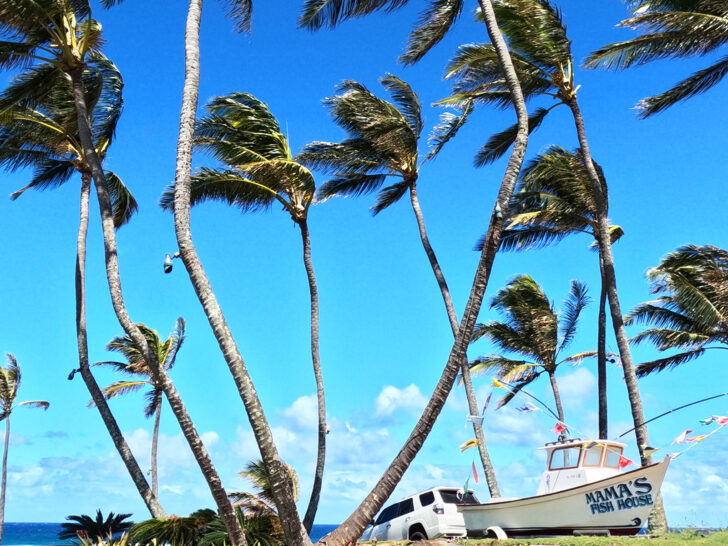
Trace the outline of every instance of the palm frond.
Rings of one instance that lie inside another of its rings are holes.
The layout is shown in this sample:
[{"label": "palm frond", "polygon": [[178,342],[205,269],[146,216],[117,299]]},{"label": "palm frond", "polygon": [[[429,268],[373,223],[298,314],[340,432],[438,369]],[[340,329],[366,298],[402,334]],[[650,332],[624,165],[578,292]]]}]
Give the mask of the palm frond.
[{"label": "palm frond", "polygon": [[[474,164],[477,167],[482,167],[495,161],[504,155],[514,142],[518,131],[518,125],[515,124],[499,133],[492,135],[485,144],[478,152],[475,157]],[[528,117],[529,135],[540,126],[545,117],[554,106],[547,109],[539,107]]]},{"label": "palm frond", "polygon": [[403,181],[387,187],[381,190],[377,197],[375,205],[371,209],[373,215],[376,215],[386,208],[398,201],[407,192],[410,187],[410,183]]},{"label": "palm frond", "polygon": [[420,102],[416,94],[408,83],[391,74],[386,74],[386,77],[381,78],[380,82],[390,94],[394,103],[405,118],[416,140],[419,139],[423,126],[423,122]]},{"label": "palm frond", "polygon": [[570,363],[575,366],[580,365],[585,358],[596,358],[598,355],[598,351],[584,351],[570,356],[562,360],[561,362]]},{"label": "palm frond", "polygon": [[421,14],[415,27],[409,36],[405,52],[399,57],[399,61],[406,66],[416,63],[433,47],[440,42],[460,15],[463,8],[463,0],[430,0],[429,4]]},{"label": "palm frond", "polygon": [[683,80],[664,93],[643,99],[637,104],[638,116],[643,119],[660,112],[679,102],[690,98],[707,91],[719,83],[728,73],[728,56],[724,56],[716,63],[702,70]]},{"label": "palm frond", "polygon": [[434,127],[428,139],[430,145],[432,149],[423,161],[423,163],[433,158],[439,153],[446,143],[450,141],[456,135],[460,128],[464,125],[473,109],[473,101],[466,101],[458,115],[451,112],[446,112],[440,115],[440,123]]},{"label": "palm frond", "polygon": [[105,175],[111,200],[114,225],[117,229],[129,222],[131,218],[138,209],[137,203],[130,191],[116,174],[110,171],[105,171]]},{"label": "palm frond", "polygon": [[[117,381],[106,387],[102,391],[106,399],[110,399],[118,396],[122,396],[139,390],[143,387],[149,385],[149,380],[143,381]],[[91,402],[92,406],[93,402]]]},{"label": "palm frond", "polygon": [[[511,49],[516,51],[534,64],[552,70],[560,66],[565,67],[570,63],[572,56],[570,47],[571,43],[566,34],[566,28],[559,10],[547,0],[493,0],[493,7],[500,30],[505,36]],[[482,15],[479,11],[477,19],[482,19]]]},{"label": "palm frond", "polygon": [[325,200],[335,195],[346,196],[356,196],[377,191],[382,185],[387,178],[387,174],[341,174],[340,176],[325,182],[319,186],[316,197],[320,200]]},{"label": "palm frond", "polygon": [[50,403],[46,401],[38,400],[32,400],[30,401],[25,401],[17,403],[17,407],[23,406],[35,408],[39,408],[45,410],[47,410],[50,405]]},{"label": "palm frond", "polygon": [[672,369],[684,363],[699,357],[705,352],[706,349],[701,348],[689,351],[688,351],[667,357],[639,364],[635,369],[635,371],[638,377],[643,377],[653,373],[662,371],[666,369]]},{"label": "palm frond", "polygon": [[316,141],[307,144],[300,153],[296,155],[295,160],[311,168],[329,173],[335,173],[339,172],[368,174],[384,169],[383,163],[384,159],[378,151],[372,147],[370,142],[362,138],[344,140],[340,143],[335,143]]},{"label": "palm frond", "polygon": [[408,0],[305,0],[298,22],[299,28],[305,28],[312,31],[318,30],[324,27],[334,28],[339,23],[352,18],[362,17],[376,11],[382,10],[387,11],[393,11],[407,4]]},{"label": "palm frond", "polygon": [[246,32],[250,32],[252,16],[252,0],[226,0],[227,8],[227,16],[234,22],[234,26],[237,31],[242,33]]},{"label": "palm frond", "polygon": [[684,330],[678,330],[666,328],[648,328],[630,339],[630,343],[639,344],[645,341],[650,341],[661,351],[667,350],[673,348],[681,348],[702,347],[715,339],[708,333],[699,333],[694,331]]},{"label": "palm frond", "polygon": [[[191,203],[196,204],[209,200],[215,200],[225,202],[240,209],[244,212],[252,212],[266,210],[279,199],[276,190],[243,177],[238,171],[212,169],[203,167],[196,174],[191,177]],[[170,210],[174,207],[174,186],[168,186],[160,199],[160,206],[165,209]]]},{"label": "palm frond", "polygon": [[565,348],[572,341],[575,334],[579,316],[583,309],[591,302],[591,298],[587,294],[588,290],[586,285],[573,279],[571,283],[571,288],[567,299],[563,302],[559,318],[559,333],[562,341],[559,346],[559,352]]}]

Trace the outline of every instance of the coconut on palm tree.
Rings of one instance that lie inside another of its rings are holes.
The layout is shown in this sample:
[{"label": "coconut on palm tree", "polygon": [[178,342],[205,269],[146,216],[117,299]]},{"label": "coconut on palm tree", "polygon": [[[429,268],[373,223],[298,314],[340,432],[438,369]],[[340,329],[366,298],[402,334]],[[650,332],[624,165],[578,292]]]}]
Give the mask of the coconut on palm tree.
[{"label": "coconut on palm tree", "polygon": [[[308,222],[308,215],[316,190],[313,174],[293,158],[286,135],[282,131],[277,120],[266,104],[250,94],[241,92],[214,98],[206,107],[206,114],[196,125],[196,145],[211,154],[224,165],[224,169],[203,168],[191,178],[191,206],[209,200],[223,201],[246,212],[268,209],[274,204],[280,204],[299,228],[302,240],[304,266],[307,276],[310,298],[311,352],[316,387],[318,411],[318,443],[316,467],[311,495],[303,523],[307,533],[311,530],[319,502],[324,470],[327,430],[324,387],[319,348],[319,306],[318,289],[311,256],[311,243]],[[174,187],[169,187],[161,198],[162,208],[172,209],[174,205]]]},{"label": "coconut on palm tree", "polygon": [[[571,234],[584,233],[596,239],[597,225],[594,199],[591,185],[579,151],[570,152],[561,148],[553,146],[530,162],[521,173],[515,192],[506,212],[506,227],[503,233],[500,250],[524,250],[558,243],[561,239]],[[606,382],[606,286],[602,279],[599,303],[597,352],[582,353],[586,356],[596,356],[598,374],[599,438],[608,438]],[[624,234],[620,226],[612,225],[609,230],[612,244]],[[606,195],[607,187],[601,167],[596,165],[600,178],[602,190]],[[598,243],[594,242],[591,246],[595,248]]]},{"label": "coconut on palm tree", "polygon": [[[557,418],[561,423],[565,421],[563,407],[556,379],[556,370],[560,364],[573,361],[580,356],[561,357],[562,352],[572,341],[575,335],[580,314],[590,300],[587,294],[587,286],[577,281],[572,281],[570,291],[560,312],[556,311],[541,287],[529,275],[519,275],[498,292],[491,302],[491,307],[504,315],[504,322],[493,321],[475,326],[472,340],[486,339],[507,353],[481,356],[470,362],[472,373],[493,373],[502,381],[511,384],[512,388],[499,402],[498,407],[505,405],[523,389],[544,373],[548,376],[554,397]],[[505,355],[510,353],[518,355],[524,359],[515,359]]]},{"label": "coconut on palm tree", "polygon": [[669,356],[642,363],[637,368],[638,377],[674,368],[699,357],[711,350],[728,350],[728,251],[709,245],[704,246],[686,245],[665,256],[658,266],[649,270],[647,275],[651,283],[651,290],[657,299],[638,305],[626,318],[627,324],[643,324],[651,326],[631,339],[633,343],[651,342],[661,351],[680,351]]},{"label": "coconut on palm tree", "polygon": [[[509,91],[518,121],[515,142],[490,216],[485,245],[481,254],[470,293],[457,334],[443,372],[418,422],[402,448],[369,494],[339,528],[326,538],[329,545],[348,544],[360,537],[363,530],[390,495],[420,449],[433,426],[455,381],[458,370],[466,357],[467,345],[478,315],[499,243],[503,222],[502,212],[510,199],[524,156],[528,138],[528,118],[522,91],[507,46],[499,30],[491,0],[477,0],[483,13],[486,29],[492,42]],[[405,62],[415,62],[442,38],[465,6],[463,0],[434,0],[429,2],[411,37],[408,52],[401,60]],[[357,0],[353,2],[341,2],[337,0],[306,0],[299,24],[315,30],[324,25],[334,26],[341,20],[366,14],[381,9],[393,10],[406,4],[408,0]],[[314,21],[321,16],[321,25]]]},{"label": "coconut on palm tree", "polygon": [[[326,199],[336,195],[357,195],[378,191],[377,200],[371,211],[376,215],[408,194],[422,244],[441,292],[453,336],[458,332],[458,320],[447,283],[429,239],[417,193],[417,183],[422,165],[435,157],[446,143],[455,136],[471,111],[471,107],[468,103],[459,115],[449,114],[445,116],[442,124],[436,127],[432,138],[433,148],[421,161],[419,155],[419,141],[424,125],[419,99],[408,83],[389,74],[380,80],[392,97],[393,103],[378,98],[363,85],[350,80],[338,85],[339,94],[326,100],[325,104],[334,119],[347,133],[348,138],[340,143],[314,142],[306,146],[298,159],[307,165],[333,174],[334,178],[321,185],[318,192],[319,198]],[[491,495],[497,498],[500,494],[480,422],[473,422],[482,464]],[[471,415],[478,415],[478,405],[465,360],[461,371]]]},{"label": "coconut on palm tree", "polygon": [[0,366],[0,421],[5,420],[5,434],[2,464],[2,481],[0,487],[0,544],[3,536],[5,503],[7,480],[7,466],[10,432],[10,416],[15,409],[22,406],[41,408],[45,410],[49,407],[49,401],[35,400],[19,402],[16,400],[21,381],[21,370],[15,357],[11,354],[6,354],[7,361],[4,367]]},{"label": "coconut on palm tree", "polygon": [[[106,346],[106,350],[120,353],[127,362],[110,361],[96,362],[95,365],[102,365],[111,367],[120,373],[137,377],[138,379],[116,381],[102,390],[106,399],[138,391],[143,388],[152,387],[145,393],[146,403],[144,409],[144,415],[148,418],[154,416],[154,420],[151,450],[151,477],[153,494],[158,497],[158,468],[157,459],[158,439],[163,397],[164,393],[161,385],[154,381],[154,377],[138,347],[134,343],[128,335],[115,338]],[[143,324],[138,325],[147,339],[151,350],[155,352],[161,367],[166,371],[170,370],[173,366],[185,336],[185,320],[180,317],[176,322],[173,332],[166,340],[162,342],[157,332]]]},{"label": "coconut on palm tree", "polygon": [[[138,490],[153,515],[164,517],[164,511],[149,487],[89,367],[85,305],[85,267],[91,170],[86,152],[81,142],[75,104],[71,91],[70,79],[52,64],[46,63],[29,69],[14,78],[0,96],[5,113],[0,118],[0,164],[8,170],[31,166],[33,172],[30,182],[23,188],[10,195],[15,200],[27,190],[53,188],[66,182],[76,173],[80,174],[80,215],[76,253],[76,322],[79,370],[115,446]],[[107,59],[98,54],[82,75],[86,95],[94,148],[100,160],[104,159],[112,139],[121,112],[123,81],[117,68]],[[128,221],[137,208],[136,201],[117,175],[106,170],[114,226],[118,228]]]},{"label": "coconut on palm tree", "polygon": [[[725,46],[728,36],[728,0],[627,0],[627,4],[632,8],[633,15],[616,26],[642,31],[637,38],[604,46],[589,55],[584,63],[587,68],[623,69],[667,58],[683,58],[708,55]],[[715,62],[682,80],[666,91],[644,99],[638,103],[639,117],[645,118],[669,108],[677,103],[708,91],[721,82],[728,72],[728,56],[724,55]]]}]

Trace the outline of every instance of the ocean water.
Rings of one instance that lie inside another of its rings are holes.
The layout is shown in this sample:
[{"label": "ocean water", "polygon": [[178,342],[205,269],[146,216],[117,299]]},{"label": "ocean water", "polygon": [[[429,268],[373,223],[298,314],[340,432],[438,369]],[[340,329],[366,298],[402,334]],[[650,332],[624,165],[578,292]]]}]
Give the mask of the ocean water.
[{"label": "ocean water", "polygon": [[[57,537],[62,528],[60,523],[29,523],[7,522],[4,524],[3,541],[3,546],[59,546],[71,544],[71,541],[60,541]],[[311,532],[311,540],[316,541],[326,534],[335,529],[337,525],[314,525]]]}]

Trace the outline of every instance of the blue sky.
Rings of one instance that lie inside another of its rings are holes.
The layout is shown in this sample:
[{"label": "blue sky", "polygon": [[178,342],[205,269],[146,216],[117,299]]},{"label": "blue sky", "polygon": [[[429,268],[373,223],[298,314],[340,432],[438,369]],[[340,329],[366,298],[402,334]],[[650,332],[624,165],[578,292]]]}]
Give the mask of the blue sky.
[{"label": "blue sky", "polygon": [[[409,434],[447,359],[453,341],[441,299],[420,244],[411,210],[403,201],[372,219],[373,196],[355,199],[333,199],[315,206],[310,213],[313,258],[321,297],[321,352],[331,433],[318,523],[340,523],[368,492]],[[73,283],[79,183],[74,179],[58,190],[26,193],[18,200],[0,199],[0,242],[4,259],[0,272],[0,350],[17,356],[24,373],[19,400],[44,399],[52,402],[49,411],[19,409],[13,416],[6,521],[62,521],[66,515],[103,511],[132,512],[137,521],[148,515],[117,455],[81,380],[65,380],[76,364]],[[172,181],[183,72],[184,8],[171,2],[127,2],[111,11],[95,13],[104,26],[107,55],[117,63],[125,78],[125,112],[106,164],[123,178],[141,205],[137,217],[117,234],[124,293],[131,316],[167,335],[179,315],[187,319],[187,338],[171,374],[229,490],[247,487],[235,473],[258,454],[240,399],[181,263],[170,276],[162,274],[163,255],[176,249],[172,218],[155,205],[163,189]],[[725,84],[647,121],[637,121],[633,107],[640,98],[662,91],[708,61],[664,61],[627,72],[578,71],[579,94],[594,157],[604,167],[610,189],[610,218],[627,232],[614,249],[623,311],[650,298],[644,272],[676,247],[689,243],[726,246],[724,155]],[[410,82],[426,106],[448,95],[449,83],[442,80],[443,67],[460,43],[486,41],[485,29],[470,20],[471,5],[453,32],[419,64],[405,69],[395,63],[423,2],[313,34],[295,29],[299,1],[256,2],[251,36],[236,35],[217,2],[207,2],[203,16],[200,106],[213,96],[246,90],[269,104],[297,151],[310,140],[340,140],[343,136],[320,104],[343,78],[359,81],[384,98],[378,79],[388,71]],[[256,386],[283,457],[298,470],[305,510],[315,461],[315,407],[309,348],[308,295],[297,227],[278,209],[250,216],[212,202],[192,210],[193,238]],[[460,313],[468,296],[478,257],[471,249],[485,229],[505,163],[474,170],[471,158],[489,135],[513,123],[513,113],[483,109],[420,175],[419,195],[432,241]],[[718,433],[674,461],[662,489],[670,525],[726,525],[728,434]],[[553,439],[553,421],[538,413],[523,415],[506,408],[487,413],[486,433],[503,494],[515,497],[535,493],[542,468],[535,448]],[[498,256],[485,301],[517,273],[532,274],[559,308],[573,278],[590,284],[592,297],[598,297],[597,259],[584,236],[544,250]],[[469,474],[474,450],[461,454],[457,446],[471,437],[463,391],[455,389],[425,446],[395,492],[395,498],[433,485],[462,484]],[[160,450],[161,501],[168,513],[184,514],[214,504],[175,422],[165,407]],[[641,384],[646,417],[725,390],[720,355],[707,355],[679,370],[644,379]],[[603,44],[634,36],[631,31],[614,27],[627,13],[621,2],[560,1],[577,60]],[[88,262],[89,345],[92,362],[110,358],[103,346],[120,332],[107,295],[96,205],[93,201]],[[584,437],[597,434],[594,363],[559,370],[567,422]],[[669,442],[685,429],[697,429],[700,417],[728,413],[726,397],[661,419],[650,428],[651,443],[670,453]],[[148,468],[151,423],[143,417],[140,395],[113,401],[111,405],[143,468]],[[577,142],[567,109],[556,109],[530,141],[527,159],[553,144],[572,149]],[[632,427],[625,387],[617,367],[609,369],[610,437]],[[585,312],[573,351],[596,348],[596,304]],[[25,185],[27,173],[3,174],[5,195]],[[440,110],[425,106],[426,128],[436,125]],[[637,362],[655,357],[647,345],[633,351]],[[551,400],[544,381],[532,388],[536,397]],[[490,391],[488,379],[476,380],[481,402]],[[116,379],[106,370],[96,370],[102,386]],[[471,357],[493,349],[482,343],[472,348]],[[497,318],[484,305],[480,320]],[[636,459],[633,435],[626,455]],[[475,491],[488,498],[482,480]],[[200,155],[195,165],[212,164]]]}]

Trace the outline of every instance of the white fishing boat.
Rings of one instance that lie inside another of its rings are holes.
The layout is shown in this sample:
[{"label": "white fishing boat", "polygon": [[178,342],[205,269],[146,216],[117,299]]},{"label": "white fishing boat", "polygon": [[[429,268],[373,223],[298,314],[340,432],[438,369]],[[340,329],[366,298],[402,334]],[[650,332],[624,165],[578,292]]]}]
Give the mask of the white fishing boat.
[{"label": "white fishing boat", "polygon": [[534,536],[588,534],[630,535],[638,533],[646,522],[662,483],[670,459],[623,473],[621,468],[627,461],[622,454],[625,444],[608,440],[590,441],[572,439],[546,444],[542,449],[546,450],[546,467],[536,496],[520,498],[495,498],[484,504],[459,504],[457,510],[463,514],[468,537],[494,536],[501,539],[510,536]]}]

